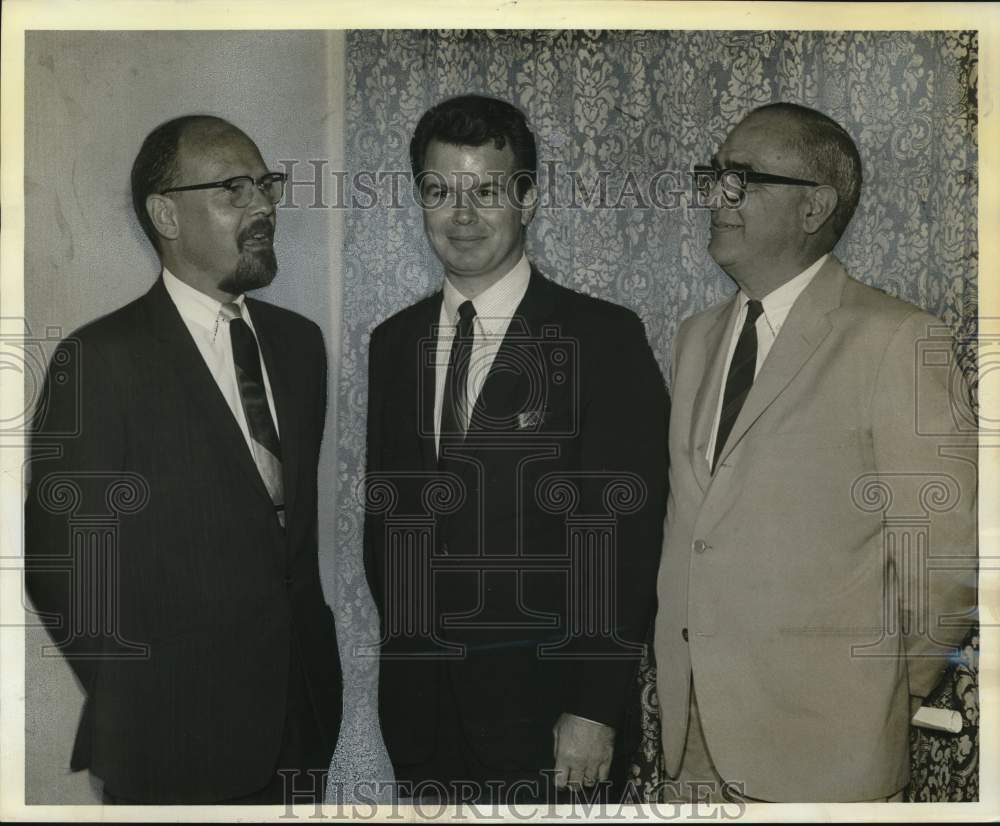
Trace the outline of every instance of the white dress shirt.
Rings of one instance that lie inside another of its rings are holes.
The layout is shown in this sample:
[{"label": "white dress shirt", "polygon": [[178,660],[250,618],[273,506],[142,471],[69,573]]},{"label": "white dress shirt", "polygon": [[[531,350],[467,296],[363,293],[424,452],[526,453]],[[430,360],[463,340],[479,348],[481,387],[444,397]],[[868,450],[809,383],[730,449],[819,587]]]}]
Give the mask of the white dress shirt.
[{"label": "white dress shirt", "polygon": [[[467,400],[466,421],[470,420],[472,411],[488,375],[517,308],[527,291],[531,270],[527,258],[523,255],[517,264],[504,276],[472,301],[476,314],[473,324],[473,342],[467,381]],[[443,289],[443,298],[439,320],[435,362],[435,386],[434,419],[436,449],[440,444],[440,433],[445,381],[452,343],[458,323],[458,308],[466,299],[445,277]]]},{"label": "white dress shirt", "polygon": [[[757,339],[757,353],[754,377],[758,375],[794,303],[818,272],[828,258],[829,253],[822,256],[805,270],[761,299],[763,311],[755,323]],[[726,384],[730,365],[747,313],[747,304],[752,299],[741,290],[738,296],[739,306],[732,328],[719,392],[711,435],[706,453],[707,462],[712,465]]]},{"label": "white dress shirt", "polygon": [[[163,279],[168,294],[177,308],[203,359],[239,426],[253,455],[253,446],[243,407],[235,371],[231,339],[226,318],[222,313],[220,302],[185,283],[164,268]],[[271,387],[266,367],[261,357],[261,365],[267,401],[277,431],[278,425]],[[240,295],[234,302],[240,307],[242,318],[257,335],[245,303],[244,296]]]}]

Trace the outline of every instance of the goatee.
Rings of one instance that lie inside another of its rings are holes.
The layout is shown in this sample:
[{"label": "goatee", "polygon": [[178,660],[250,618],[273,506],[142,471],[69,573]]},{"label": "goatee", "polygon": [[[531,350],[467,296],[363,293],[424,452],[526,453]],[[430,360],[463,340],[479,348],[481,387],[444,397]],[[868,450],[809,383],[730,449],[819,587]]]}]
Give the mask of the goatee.
[{"label": "goatee", "polygon": [[[270,285],[278,271],[277,259],[271,242],[273,238],[273,228],[269,222],[264,221],[252,225],[239,235],[238,242],[240,251],[235,270],[232,275],[222,280],[218,285],[221,290],[235,296],[250,290],[257,289]],[[259,241],[261,236],[266,236],[267,244],[256,244],[248,249],[246,245],[248,241]]]}]

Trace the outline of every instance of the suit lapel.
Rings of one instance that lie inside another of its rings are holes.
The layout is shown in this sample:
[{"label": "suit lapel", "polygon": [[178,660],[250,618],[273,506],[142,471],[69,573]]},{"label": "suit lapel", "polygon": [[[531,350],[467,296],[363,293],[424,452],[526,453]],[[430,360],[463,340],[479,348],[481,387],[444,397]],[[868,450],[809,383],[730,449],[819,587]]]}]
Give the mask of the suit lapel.
[{"label": "suit lapel", "polygon": [[847,274],[838,260],[831,256],[795,302],[756,379],[719,457],[719,463],[724,461],[752,425],[774,401],[798,373],[833,328],[826,315],[839,306]]},{"label": "suit lapel", "polygon": [[177,309],[166,290],[161,276],[145,296],[145,306],[152,332],[163,344],[170,366],[180,384],[195,397],[199,411],[203,416],[207,426],[215,430],[224,449],[233,459],[240,472],[248,479],[262,497],[270,503],[270,498],[241,430]]},{"label": "suit lapel", "polygon": [[294,383],[295,365],[284,358],[281,350],[273,343],[281,337],[269,322],[256,300],[247,298],[246,302],[257,336],[273,397],[281,450],[282,473],[286,513],[286,519],[290,520],[291,511],[295,501],[301,456],[300,440],[302,433],[299,418],[302,412],[294,403]]},{"label": "suit lapel", "polygon": [[690,461],[703,491],[711,483],[711,469],[706,454],[713,426],[721,388],[721,381],[727,358],[730,339],[734,321],[734,315],[738,312],[737,299],[739,292],[730,301],[721,305],[705,339],[703,377],[694,402],[690,439],[693,454]]}]

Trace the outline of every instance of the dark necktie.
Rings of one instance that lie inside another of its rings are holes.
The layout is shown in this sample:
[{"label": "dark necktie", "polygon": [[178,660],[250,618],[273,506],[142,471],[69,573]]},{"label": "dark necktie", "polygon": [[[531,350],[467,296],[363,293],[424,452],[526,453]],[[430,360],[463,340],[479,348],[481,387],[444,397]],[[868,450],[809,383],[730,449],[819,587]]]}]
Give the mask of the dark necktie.
[{"label": "dark necktie", "polygon": [[747,314],[729,367],[716,439],[712,468],[713,474],[723,448],[754,381],[757,356],[757,338],[755,324],[763,310],[761,302],[750,299],[747,303]]},{"label": "dark necktie", "polygon": [[246,420],[251,438],[254,459],[266,488],[274,504],[276,514],[281,526],[285,525],[284,502],[280,442],[268,405],[257,341],[252,330],[242,317],[239,305],[235,303],[222,304],[222,313],[228,319],[236,376]]},{"label": "dark necktie", "polygon": [[468,395],[467,391],[469,363],[471,358],[474,331],[473,326],[476,312],[472,301],[464,301],[459,308],[459,322],[452,343],[445,379],[440,431],[442,443],[448,437],[447,441],[461,443],[468,429]]}]

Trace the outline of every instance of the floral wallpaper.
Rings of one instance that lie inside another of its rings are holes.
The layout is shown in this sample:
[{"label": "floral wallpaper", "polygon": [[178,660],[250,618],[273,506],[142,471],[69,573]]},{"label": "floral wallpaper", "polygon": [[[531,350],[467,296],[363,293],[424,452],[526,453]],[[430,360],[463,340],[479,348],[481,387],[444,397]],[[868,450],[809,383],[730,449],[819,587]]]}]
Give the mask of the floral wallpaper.
[{"label": "floral wallpaper", "polygon": [[[666,375],[674,332],[682,319],[726,297],[735,288],[707,255],[708,221],[703,211],[687,208],[690,166],[707,161],[732,127],[752,108],[786,99],[821,109],[845,126],[859,145],[866,175],[861,203],[836,252],[853,276],[930,310],[963,336],[974,332],[977,309],[977,37],[972,32],[423,31],[349,31],[347,39],[346,163],[349,176],[384,174],[375,197],[356,188],[357,201],[347,213],[340,377],[337,398],[338,617],[346,679],[345,728],[333,765],[333,780],[389,775],[375,716],[377,661],[357,648],[376,640],[376,620],[360,564],[362,513],[356,492],[363,474],[368,334],[377,323],[438,288],[442,274],[424,239],[421,214],[410,196],[408,174],[408,142],[420,114],[446,97],[474,91],[507,99],[524,110],[538,140],[542,204],[528,232],[528,254],[545,273],[562,284],[626,305],[642,316],[654,351]],[[975,655],[970,643],[950,701],[963,702],[968,726],[963,743],[914,735],[914,799],[967,799],[977,793],[976,773],[966,770],[978,753],[978,729],[971,722],[970,701],[977,708]],[[636,779],[647,783],[656,776],[659,749],[650,664],[637,681],[636,703],[643,698],[648,734],[636,759]],[[964,773],[941,767],[952,758],[966,767]],[[971,370],[975,363],[971,346],[964,355]]]}]

